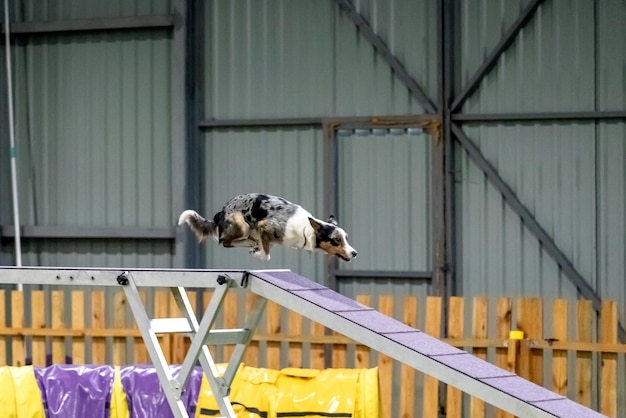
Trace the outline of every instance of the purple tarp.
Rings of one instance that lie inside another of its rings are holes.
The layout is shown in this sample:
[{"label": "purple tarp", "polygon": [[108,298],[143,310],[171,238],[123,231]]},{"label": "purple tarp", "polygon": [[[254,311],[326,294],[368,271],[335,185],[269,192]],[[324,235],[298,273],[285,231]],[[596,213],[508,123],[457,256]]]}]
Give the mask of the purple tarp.
[{"label": "purple tarp", "polygon": [[58,365],[45,368],[33,368],[42,396],[46,418],[71,418],[85,416],[92,418],[109,418],[111,393],[114,377],[114,368],[107,366],[89,366]]},{"label": "purple tarp", "polygon": [[[115,372],[114,367],[89,365],[56,365],[45,368],[34,367],[34,371],[38,386],[41,390],[46,418],[71,418],[87,416],[91,418],[109,418],[111,395]],[[130,366],[120,368],[121,382],[126,396],[131,418],[169,418],[173,417],[159,382],[155,369],[150,366]],[[194,416],[202,378],[202,370],[198,367],[193,370],[182,399],[190,416]],[[178,374],[180,366],[171,366],[171,370],[174,375]]]},{"label": "purple tarp", "polygon": [[[126,396],[131,418],[173,418],[173,416],[159,382],[155,369],[149,366],[131,366],[121,369],[121,380]],[[186,390],[182,393],[182,399],[190,416],[194,416],[202,377],[202,370],[199,368],[194,368],[187,384]],[[174,376],[178,374],[180,366],[170,366],[170,369]]]}]

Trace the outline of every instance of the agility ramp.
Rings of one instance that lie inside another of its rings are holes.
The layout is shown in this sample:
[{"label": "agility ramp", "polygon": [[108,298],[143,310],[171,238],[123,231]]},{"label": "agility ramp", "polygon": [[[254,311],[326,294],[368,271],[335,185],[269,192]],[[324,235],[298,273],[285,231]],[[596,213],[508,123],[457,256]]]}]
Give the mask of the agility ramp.
[{"label": "agility ramp", "polygon": [[[371,348],[512,414],[522,417],[599,417],[603,415],[451,346],[312,281],[287,270],[246,271],[242,270],[71,269],[24,268],[0,267],[0,284],[99,286],[122,286],[147,348],[172,411],[176,418],[188,418],[182,399],[183,390],[195,364],[199,362],[215,396],[221,415],[231,417],[235,415],[228,397],[230,385],[269,299]],[[213,323],[221,309],[225,294],[232,288],[243,288],[258,295],[241,328],[221,330],[213,329]],[[149,319],[138,293],[140,287],[165,287],[170,289],[181,311],[181,318]],[[172,374],[155,335],[180,332],[190,334],[191,345],[177,376]],[[214,288],[213,295],[200,321],[197,321],[184,288]],[[219,376],[207,345],[237,344],[223,375]]]}]

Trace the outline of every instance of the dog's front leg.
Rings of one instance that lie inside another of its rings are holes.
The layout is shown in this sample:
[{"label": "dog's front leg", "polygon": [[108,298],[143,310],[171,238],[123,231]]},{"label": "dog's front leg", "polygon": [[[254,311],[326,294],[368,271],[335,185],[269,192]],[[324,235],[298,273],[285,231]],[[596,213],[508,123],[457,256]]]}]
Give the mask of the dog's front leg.
[{"label": "dog's front leg", "polygon": [[257,246],[250,250],[250,254],[254,257],[259,259],[263,261],[268,261],[272,258],[271,257],[269,253],[265,253],[261,247]]},{"label": "dog's front leg", "polygon": [[251,255],[264,261],[269,261],[271,257],[269,253],[270,243],[270,242],[262,237],[261,240],[260,245],[258,245],[250,251]]}]

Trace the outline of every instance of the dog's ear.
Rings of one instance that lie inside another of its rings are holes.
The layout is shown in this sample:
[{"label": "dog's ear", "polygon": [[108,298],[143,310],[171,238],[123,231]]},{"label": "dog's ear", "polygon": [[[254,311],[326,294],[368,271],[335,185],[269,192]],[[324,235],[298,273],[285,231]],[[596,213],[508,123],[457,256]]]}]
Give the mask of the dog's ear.
[{"label": "dog's ear", "polygon": [[335,215],[330,215],[330,216],[327,221],[327,222],[336,226],[338,225],[338,224],[334,216]]},{"label": "dog's ear", "polygon": [[315,233],[318,233],[322,226],[315,218],[309,217],[308,218],[309,222],[313,229]]}]

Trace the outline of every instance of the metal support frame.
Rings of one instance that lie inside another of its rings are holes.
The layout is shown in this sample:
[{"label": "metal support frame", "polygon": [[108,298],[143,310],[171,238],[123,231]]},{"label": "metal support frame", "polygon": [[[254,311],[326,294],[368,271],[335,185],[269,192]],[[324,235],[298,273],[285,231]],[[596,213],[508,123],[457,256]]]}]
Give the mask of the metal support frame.
[{"label": "metal support frame", "polygon": [[[53,285],[122,286],[130,308],[136,320],[166,398],[175,418],[189,418],[181,397],[194,364],[199,361],[222,415],[235,418],[229,396],[230,387],[245,350],[264,310],[266,301],[271,300],[285,307],[433,377],[515,415],[548,418],[573,413],[596,417],[600,415],[561,396],[528,382],[514,374],[498,368],[354,301],[312,281],[286,270],[247,271],[243,270],[167,270],[69,269],[0,267],[0,284],[12,283]],[[244,287],[257,296],[254,306],[248,313],[244,329],[211,330],[229,288]],[[179,318],[150,319],[138,293],[138,287],[169,287],[183,316]],[[157,338],[158,333],[189,333],[192,343],[177,376],[171,372]],[[185,287],[213,288],[214,292],[200,322],[197,321],[185,292]],[[206,343],[218,344],[234,341],[237,345],[223,375],[219,376]],[[500,388],[497,382],[506,380],[518,389]],[[546,401],[558,402],[556,409],[544,406]],[[533,396],[520,396],[520,390],[532,390]]]},{"label": "metal support frame", "polygon": [[[221,414],[228,417],[236,417],[228,397],[231,384],[233,380],[266,306],[267,298],[256,297],[241,328],[222,330],[213,329],[214,322],[221,309],[226,293],[232,288],[243,286],[247,283],[248,273],[242,270],[161,270],[153,269],[120,271],[120,269],[50,269],[36,268],[0,268],[0,284],[16,283],[34,285],[109,286],[122,286],[129,307],[137,324],[169,405],[175,418],[189,418],[181,397],[195,365],[199,362],[215,397]],[[179,318],[149,318],[138,291],[139,287],[163,287],[170,288],[181,314]],[[177,375],[172,374],[158,339],[157,334],[186,333],[191,339],[191,344]],[[186,292],[185,287],[200,288],[213,288],[214,291],[199,323],[196,317]],[[207,344],[215,345],[236,344],[224,373],[220,377]]]}]

